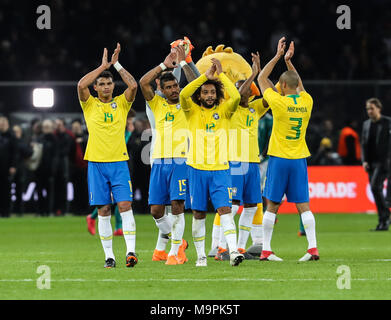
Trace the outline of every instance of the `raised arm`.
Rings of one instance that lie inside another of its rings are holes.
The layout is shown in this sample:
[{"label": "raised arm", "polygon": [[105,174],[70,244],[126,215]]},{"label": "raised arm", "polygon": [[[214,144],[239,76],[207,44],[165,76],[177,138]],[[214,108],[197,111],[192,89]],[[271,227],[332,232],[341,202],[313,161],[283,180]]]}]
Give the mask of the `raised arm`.
[{"label": "raised arm", "polygon": [[151,84],[160,74],[163,71],[168,68],[175,68],[176,66],[176,55],[177,55],[175,51],[171,51],[170,54],[168,54],[163,63],[155,67],[145,74],[139,81],[142,92],[144,97],[146,101],[148,101],[152,100],[155,94],[154,90]]},{"label": "raised arm", "polygon": [[108,49],[104,48],[102,60],[102,62],[100,66],[87,74],[82,78],[80,80],[77,85],[78,95],[80,101],[85,102],[87,101],[90,95],[90,92],[88,88],[103,71],[110,68],[111,64],[111,63],[108,62],[107,55],[107,50]]},{"label": "raised arm", "polygon": [[191,103],[188,103],[188,99],[191,99],[192,96],[198,88],[202,86],[208,79],[213,79],[214,75],[216,71],[216,65],[212,64],[212,65],[205,73],[201,75],[193,81],[191,82],[182,89],[180,93],[180,104],[183,110],[188,112],[191,108]]},{"label": "raised arm", "polygon": [[299,83],[297,88],[297,92],[305,91],[302,81],[297,71],[293,65],[291,59],[293,57],[294,53],[294,43],[295,42],[291,41],[290,45],[284,57],[285,62],[288,70],[292,70],[293,71],[297,74],[299,81]]},{"label": "raised arm", "polygon": [[239,92],[241,95],[249,90],[253,81],[254,81],[257,75],[260,71],[261,70],[260,63],[260,58],[259,53],[258,51],[256,55],[252,53],[251,52],[252,58],[252,63],[253,61],[252,68],[252,75],[247,79],[245,81],[240,87],[239,90]]},{"label": "raised arm", "polygon": [[184,46],[180,45],[172,49],[177,53],[177,60],[183,70],[187,81],[190,82],[194,81],[197,77],[193,70],[187,63],[185,60],[186,60],[186,55]]},{"label": "raised arm", "polygon": [[[278,89],[279,83],[278,81],[276,85],[273,84],[269,78],[267,80],[271,88],[275,91],[279,93],[281,93],[281,90]],[[258,58],[256,59],[258,59],[259,67],[259,72],[262,70],[260,65],[260,61],[259,54],[257,51]],[[257,80],[259,87],[260,85],[260,74],[259,74]],[[266,103],[267,105],[267,103],[264,99],[264,103]]]},{"label": "raised arm", "polygon": [[269,82],[268,78],[275,66],[279,59],[284,55],[285,47],[285,37],[284,37],[279,40],[276,54],[265,66],[261,71],[258,78],[258,82],[261,89],[262,94],[264,93],[266,89],[271,88],[272,88],[272,84]]},{"label": "raised arm", "polygon": [[224,100],[224,105],[228,106],[227,107],[227,112],[231,114],[235,112],[239,104],[240,100],[240,96],[239,92],[236,88],[235,86],[229,78],[223,73],[222,68],[220,61],[214,58],[211,58],[212,62],[216,67],[216,72],[220,81],[223,83],[225,91],[226,91],[229,97],[229,99],[225,101]]},{"label": "raised arm", "polygon": [[133,76],[124,68],[120,65],[118,61],[119,55],[121,49],[119,43],[117,43],[117,46],[112,56],[111,64],[114,66],[127,86],[127,88],[124,92],[125,97],[128,102],[133,102],[135,98],[137,90],[137,83]]}]

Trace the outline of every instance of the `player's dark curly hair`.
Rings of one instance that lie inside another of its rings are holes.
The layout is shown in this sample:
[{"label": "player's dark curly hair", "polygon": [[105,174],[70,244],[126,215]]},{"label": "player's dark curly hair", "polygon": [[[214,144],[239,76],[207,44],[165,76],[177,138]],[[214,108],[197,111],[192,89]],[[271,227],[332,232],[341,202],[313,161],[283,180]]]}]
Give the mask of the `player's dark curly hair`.
[{"label": "player's dark curly hair", "polygon": [[163,90],[164,88],[164,83],[170,81],[177,81],[176,77],[174,76],[172,72],[165,72],[161,74],[159,78],[160,82],[160,86]]},{"label": "player's dark curly hair", "polygon": [[102,78],[112,78],[114,80],[113,74],[110,71],[106,70],[102,72],[101,72],[96,79],[95,78],[94,84],[97,84],[97,79]]},{"label": "player's dark curly hair", "polygon": [[219,105],[224,97],[224,87],[222,83],[220,81],[216,80],[210,80],[208,79],[207,81],[203,83],[203,85],[198,88],[194,93],[191,98],[192,98],[193,102],[197,104],[197,105],[201,105],[201,98],[200,100],[201,90],[202,86],[205,85],[211,84],[215,86],[216,90],[216,95],[217,105]]}]

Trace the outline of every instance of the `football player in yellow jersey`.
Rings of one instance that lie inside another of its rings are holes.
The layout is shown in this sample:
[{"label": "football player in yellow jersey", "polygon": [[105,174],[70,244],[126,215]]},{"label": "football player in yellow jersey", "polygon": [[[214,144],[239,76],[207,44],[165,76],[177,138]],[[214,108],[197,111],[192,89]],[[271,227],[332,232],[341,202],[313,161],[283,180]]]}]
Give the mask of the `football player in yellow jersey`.
[{"label": "football player in yellow jersey", "polygon": [[[190,133],[190,144],[187,162],[190,200],[193,213],[192,234],[197,253],[197,259],[196,266],[202,267],[207,265],[207,260],[205,252],[205,221],[209,197],[221,218],[221,222],[230,252],[230,265],[237,266],[245,259],[237,250],[235,223],[231,215],[232,194],[228,160],[228,147],[227,134],[230,119],[237,108],[240,100],[240,95],[234,85],[222,71],[221,63],[216,59],[212,59],[212,65],[205,73],[190,83],[181,91],[180,98],[181,106],[187,119]],[[224,94],[223,85],[229,98],[223,101]],[[213,77],[217,72],[218,80]]]},{"label": "football player in yellow jersey", "polygon": [[[176,46],[162,63],[145,74],[140,80],[140,84],[144,97],[153,113],[156,137],[152,155],[153,161],[150,178],[149,197],[149,203],[151,207],[151,213],[162,235],[169,237],[170,233],[172,246],[166,261],[166,265],[176,265],[185,263],[187,259],[184,251],[187,247],[187,242],[182,239],[185,227],[184,206],[186,195],[187,168],[185,163],[188,144],[188,132],[187,121],[179,103],[180,86],[177,80],[171,72],[161,73],[167,68],[175,68],[177,58],[187,77],[192,81],[195,77],[192,70],[185,61],[186,56],[184,46]],[[165,98],[156,93],[151,84],[158,76],[162,94]],[[165,208],[166,204],[171,204],[173,222],[165,213]]]},{"label": "football player in yellow jersey", "polygon": [[[258,139],[258,121],[269,109],[267,104],[263,99],[259,99],[249,102],[252,91],[251,86],[256,77],[261,69],[259,53],[252,55],[252,74],[248,79],[239,81],[235,84],[241,96],[241,100],[237,109],[231,118],[229,133],[229,156],[230,170],[232,181],[232,216],[234,217],[238,210],[240,205],[243,204],[244,208],[240,216],[239,223],[238,251],[243,254],[246,259],[255,259],[255,257],[246,252],[245,248],[258,203],[262,203],[259,164],[260,160],[259,156]],[[220,234],[219,250],[215,258],[217,260],[223,260],[224,254],[226,257],[226,243],[221,231]]]},{"label": "football player in yellow jersey", "polygon": [[304,225],[308,243],[308,251],[299,261],[319,260],[319,255],[316,242],[315,225],[315,219],[309,207],[309,197],[307,167],[306,159],[310,154],[305,139],[306,131],[311,115],[313,104],[312,97],[305,91],[300,77],[290,60],[293,55],[294,46],[292,41],[284,58],[289,69],[280,76],[279,81],[282,95],[275,91],[268,78],[277,62],[284,55],[285,47],[285,36],[279,40],[276,54],[260,73],[258,79],[264,99],[268,102],[273,114],[273,126],[268,151],[270,158],[268,166],[264,196],[267,200],[267,209],[263,218],[264,240],[262,253],[260,257],[261,261],[273,260],[278,261],[283,261],[272,252],[270,244],[275,220],[282,198],[286,193],[287,201],[295,203]]},{"label": "football player in yellow jersey", "polygon": [[[107,48],[104,49],[101,65],[84,76],[78,83],[77,89],[79,99],[87,126],[89,134],[85,158],[88,162],[88,183],[90,199],[90,205],[98,207],[98,229],[105,255],[105,268],[111,268],[116,266],[112,245],[111,208],[112,201],[117,203],[123,222],[123,232],[127,248],[126,267],[133,267],[138,261],[135,251],[136,226],[131,205],[132,201],[132,190],[130,176],[127,161],[129,159],[125,142],[125,133],[127,115],[135,98],[137,90],[137,83],[131,74],[121,66],[118,60],[121,47],[118,43],[109,63],[107,57]],[[107,70],[113,65],[127,86],[126,90],[120,95],[113,98],[114,83],[112,74]],[[91,96],[88,86],[92,84],[97,93],[97,97]]]}]

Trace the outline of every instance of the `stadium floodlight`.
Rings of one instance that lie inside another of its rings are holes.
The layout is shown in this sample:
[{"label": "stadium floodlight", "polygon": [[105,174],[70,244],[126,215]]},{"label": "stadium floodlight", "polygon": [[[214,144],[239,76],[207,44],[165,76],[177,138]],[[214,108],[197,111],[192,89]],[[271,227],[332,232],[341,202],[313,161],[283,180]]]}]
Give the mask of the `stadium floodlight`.
[{"label": "stadium floodlight", "polygon": [[35,88],[33,91],[33,103],[34,107],[41,108],[49,108],[53,107],[54,103],[54,90],[51,88]]}]

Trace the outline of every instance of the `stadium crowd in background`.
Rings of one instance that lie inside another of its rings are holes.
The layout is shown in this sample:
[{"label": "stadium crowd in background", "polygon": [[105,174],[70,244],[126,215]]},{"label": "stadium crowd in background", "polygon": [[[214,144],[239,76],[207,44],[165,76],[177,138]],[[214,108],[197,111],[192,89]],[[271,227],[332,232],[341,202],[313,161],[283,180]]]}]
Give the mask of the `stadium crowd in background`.
[{"label": "stadium crowd in background", "polygon": [[[1,181],[7,182],[2,184],[2,206],[0,212],[0,216],[9,216],[9,212],[20,214],[27,212],[35,212],[40,216],[55,215],[60,216],[67,212],[71,212],[78,215],[85,215],[91,212],[88,202],[88,193],[86,180],[87,174],[87,165],[84,156],[88,135],[84,121],[78,118],[74,119],[55,119],[47,118],[41,119],[35,118],[30,123],[12,124],[6,116],[0,116],[0,153],[2,154],[0,166]],[[127,145],[130,156],[129,165],[134,183],[135,196],[134,203],[135,213],[148,213],[148,194],[150,165],[142,160],[142,152],[149,153],[149,140],[141,136],[151,137],[149,122],[143,118],[135,118],[136,112],[130,111],[128,118],[128,129],[131,133]],[[36,182],[36,201],[27,209],[21,195],[26,192],[29,182]],[[68,181],[73,183],[73,199],[70,203],[67,199],[67,186]],[[11,189],[15,191],[11,202]]]},{"label": "stadium crowd in background", "polygon": [[[336,13],[336,3],[327,0],[290,2],[276,0],[267,4],[267,14],[262,11],[264,5],[255,0],[227,0],[223,7],[214,2],[198,2],[190,0],[183,0],[178,4],[164,5],[162,1],[150,1],[147,6],[142,2],[133,2],[131,10],[136,13],[128,20],[129,10],[120,10],[127,7],[129,1],[121,0],[105,4],[105,10],[95,6],[95,2],[91,0],[72,2],[61,0],[54,0],[50,2],[53,32],[42,33],[38,29],[30,27],[37,16],[27,14],[35,11],[33,0],[21,8],[16,1],[3,0],[0,23],[8,26],[0,31],[0,64],[2,71],[1,80],[41,79],[46,80],[75,80],[97,62],[91,60],[88,52],[99,52],[102,40],[114,39],[127,46],[127,53],[122,59],[134,73],[136,78],[140,78],[151,61],[159,60],[161,52],[165,52],[166,44],[187,34],[198,49],[222,43],[232,46],[241,55],[248,56],[262,44],[262,55],[265,61],[273,55],[275,42],[283,35],[290,39],[290,34],[295,35],[295,43],[299,45],[300,41],[306,44],[296,58],[301,67],[303,79],[386,79],[391,70],[391,10],[386,0],[373,0],[366,10],[355,10],[352,29],[344,33],[335,27]],[[87,25],[95,26],[95,31],[90,36],[87,50],[78,50],[85,43],[83,35],[79,31]],[[335,54],[339,59],[332,64],[317,63],[329,55],[325,47],[332,43]],[[110,28],[94,22],[111,20],[112,12],[116,12],[116,23]],[[237,19],[237,12],[241,12],[241,20]],[[224,17],[224,23],[215,17]],[[41,39],[39,47],[34,44]],[[23,65],[16,61],[26,61]],[[26,46],[32,50],[23,50]],[[263,19],[258,19],[261,12]],[[64,34],[60,41],[59,34]],[[316,38],[321,41],[310,41]]]}]

